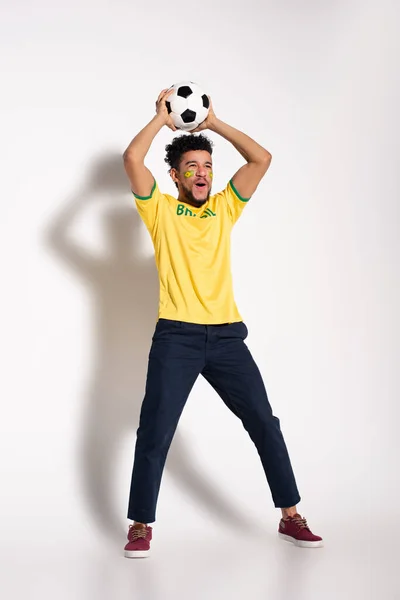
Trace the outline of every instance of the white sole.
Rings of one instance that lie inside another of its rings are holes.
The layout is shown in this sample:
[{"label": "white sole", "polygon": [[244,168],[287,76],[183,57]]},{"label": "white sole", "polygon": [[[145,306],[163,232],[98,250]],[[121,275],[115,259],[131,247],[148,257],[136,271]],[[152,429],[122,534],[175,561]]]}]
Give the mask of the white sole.
[{"label": "white sole", "polygon": [[127,558],[146,558],[150,555],[150,551],[131,551],[125,550],[124,552],[124,556]]},{"label": "white sole", "polygon": [[297,540],[290,536],[278,532],[278,537],[283,540],[293,544],[299,547],[308,548],[316,548],[323,547],[324,545],[323,540],[319,541],[311,542]]}]

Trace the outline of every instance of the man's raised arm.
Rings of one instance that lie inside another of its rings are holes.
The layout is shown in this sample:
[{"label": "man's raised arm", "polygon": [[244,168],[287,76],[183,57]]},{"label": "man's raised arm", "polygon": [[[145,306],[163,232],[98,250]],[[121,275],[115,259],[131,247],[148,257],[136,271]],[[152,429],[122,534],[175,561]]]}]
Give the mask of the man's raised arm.
[{"label": "man's raised arm", "polygon": [[264,148],[247,135],[222,121],[216,117],[210,101],[210,110],[207,119],[195,131],[200,131],[204,129],[208,129],[220,135],[228,141],[234,146],[247,162],[247,164],[242,166],[235,174],[232,179],[234,187],[243,198],[250,198],[254,193],[258,185],[268,169],[273,156]]},{"label": "man's raised arm", "polygon": [[158,97],[156,104],[156,114],[152,120],[139,132],[131,142],[123,154],[124,166],[130,182],[132,191],[138,196],[143,197],[150,197],[154,182],[154,177],[144,163],[145,158],[155,137],[165,124],[174,131],[176,130],[169,116],[165,102],[173,91],[163,90]]}]

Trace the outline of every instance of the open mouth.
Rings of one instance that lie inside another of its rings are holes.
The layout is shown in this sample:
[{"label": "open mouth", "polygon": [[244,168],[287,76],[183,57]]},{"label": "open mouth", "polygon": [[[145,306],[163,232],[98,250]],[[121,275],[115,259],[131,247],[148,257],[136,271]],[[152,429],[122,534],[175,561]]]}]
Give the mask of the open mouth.
[{"label": "open mouth", "polygon": [[199,182],[194,184],[196,188],[201,189],[205,188],[206,187],[206,183],[202,182]]}]

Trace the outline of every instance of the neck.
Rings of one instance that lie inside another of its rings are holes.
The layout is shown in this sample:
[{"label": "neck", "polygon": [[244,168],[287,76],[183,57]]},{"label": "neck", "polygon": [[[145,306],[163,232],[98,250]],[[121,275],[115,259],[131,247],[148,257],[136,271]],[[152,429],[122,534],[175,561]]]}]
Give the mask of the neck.
[{"label": "neck", "polygon": [[194,201],[189,199],[185,197],[178,197],[178,202],[188,204],[196,208],[199,208],[207,202],[207,200],[198,201]]},{"label": "neck", "polygon": [[178,197],[178,202],[188,204],[196,208],[199,208],[207,202],[208,198],[203,200],[196,200],[192,197],[189,197],[185,194],[180,191]]}]

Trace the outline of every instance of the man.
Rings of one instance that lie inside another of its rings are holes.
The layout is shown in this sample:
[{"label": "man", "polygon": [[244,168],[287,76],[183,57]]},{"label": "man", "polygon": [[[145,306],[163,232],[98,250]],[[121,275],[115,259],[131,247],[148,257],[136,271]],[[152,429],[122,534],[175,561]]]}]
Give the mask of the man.
[{"label": "man", "polygon": [[230,141],[247,162],[235,174],[222,192],[211,196],[212,176],[212,143],[203,134],[178,136],[166,148],[171,177],[178,190],[178,199],[161,193],[153,176],[143,162],[155,136],[165,125],[175,131],[165,103],[172,91],[163,90],[156,101],[156,116],[132,141],[124,153],[124,163],[138,210],[152,238],[160,284],[159,315],[150,352],[145,395],[142,406],[136,444],[129,502],[128,516],[133,522],[129,527],[125,557],[143,557],[149,554],[153,523],[156,518],[156,507],[164,464],[181,414],[189,394],[199,374],[203,375],[234,414],[240,418],[256,447],[262,462],[274,503],[282,512],[278,533],[281,538],[303,547],[318,547],[323,545],[322,539],[311,532],[305,519],[298,514],[296,506],[300,498],[278,418],[273,415],[260,373],[244,341],[248,332],[234,301],[230,262],[230,236],[232,228],[270,165],[271,154],[248,136],[218,119],[211,104],[208,117],[193,133],[208,129]]}]

